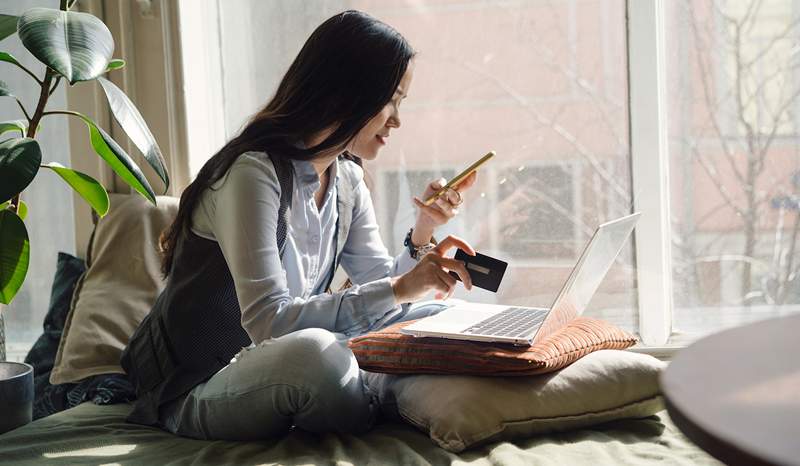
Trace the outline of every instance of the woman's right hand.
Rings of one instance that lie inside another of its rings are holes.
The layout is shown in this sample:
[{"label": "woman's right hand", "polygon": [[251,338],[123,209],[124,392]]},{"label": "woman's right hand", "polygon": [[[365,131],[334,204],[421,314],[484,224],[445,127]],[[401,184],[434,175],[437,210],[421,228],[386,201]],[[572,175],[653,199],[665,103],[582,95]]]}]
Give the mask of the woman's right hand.
[{"label": "woman's right hand", "polygon": [[474,249],[465,241],[455,236],[450,235],[437,244],[435,248],[421,258],[412,270],[400,276],[393,278],[392,286],[397,303],[410,303],[420,300],[431,291],[436,291],[435,299],[448,298],[453,294],[457,281],[448,271],[457,273],[467,290],[472,290],[472,282],[464,262],[443,256],[449,249],[456,247],[473,256],[475,255]]}]

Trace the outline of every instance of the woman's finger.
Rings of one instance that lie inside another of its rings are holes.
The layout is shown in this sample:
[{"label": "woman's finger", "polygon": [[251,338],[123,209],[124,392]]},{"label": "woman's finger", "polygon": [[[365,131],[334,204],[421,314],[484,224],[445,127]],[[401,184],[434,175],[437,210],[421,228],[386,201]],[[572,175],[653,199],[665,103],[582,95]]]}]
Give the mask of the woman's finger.
[{"label": "woman's finger", "polygon": [[473,256],[476,254],[475,250],[464,240],[459,237],[452,235],[448,235],[447,237],[440,241],[437,245],[432,251],[437,253],[438,255],[443,256],[445,252],[454,247],[464,250],[467,253]]},{"label": "woman's finger", "polygon": [[446,180],[444,178],[440,178],[429,183],[423,196],[427,198],[430,194],[431,195],[437,192],[446,184]]},{"label": "woman's finger", "polygon": [[444,287],[441,291],[449,294],[455,286],[458,281],[450,275],[441,268],[437,268],[435,271],[436,276]]},{"label": "woman's finger", "polygon": [[445,195],[439,198],[445,198],[446,201],[449,207],[455,207],[461,204],[463,200],[460,194],[457,190],[453,189],[448,189]]},{"label": "woman's finger", "polygon": [[471,290],[472,286],[471,276],[469,274],[464,263],[464,262],[450,258],[433,255],[432,254],[430,260],[445,268],[458,274],[466,289]]},{"label": "woman's finger", "polygon": [[454,216],[454,212],[455,206],[445,199],[439,198],[435,203],[435,205],[438,209],[440,213],[446,217],[446,219],[450,219]]},{"label": "woman's finger", "polygon": [[459,192],[463,192],[473,186],[476,181],[477,177],[477,171],[474,171],[457,186],[456,188]]},{"label": "woman's finger", "polygon": [[444,272],[437,267],[434,271],[433,281],[434,281],[431,285],[436,292],[434,296],[436,300],[437,299],[441,299],[449,293],[449,287],[444,277],[440,276],[438,272]]},{"label": "woman's finger", "polygon": [[455,290],[456,282],[457,282],[452,276],[445,272],[441,269],[438,269],[438,273],[440,273],[440,278],[445,282],[447,286],[446,293],[444,297],[445,300],[451,298]]},{"label": "woman's finger", "polygon": [[432,218],[436,221],[441,224],[448,222],[448,217],[437,207],[433,204],[430,206],[425,206],[420,199],[414,197],[413,200],[416,206],[421,210],[425,212],[428,216]]}]

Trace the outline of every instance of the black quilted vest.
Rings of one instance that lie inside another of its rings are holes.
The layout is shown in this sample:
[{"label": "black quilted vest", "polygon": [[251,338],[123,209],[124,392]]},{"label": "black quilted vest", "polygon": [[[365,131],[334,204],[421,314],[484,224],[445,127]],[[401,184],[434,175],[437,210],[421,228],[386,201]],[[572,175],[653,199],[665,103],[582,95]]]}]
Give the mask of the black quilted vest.
[{"label": "black quilted vest", "polygon": [[[128,420],[139,424],[158,425],[160,406],[180,397],[227,365],[237,352],[253,343],[241,325],[241,313],[232,277],[218,243],[189,232],[177,241],[172,268],[166,285],[150,312],[140,324],[122,355],[121,364],[136,388],[138,398]],[[335,243],[337,248],[328,279],[329,286],[339,262],[351,221],[355,187],[360,180],[351,161],[340,158],[337,182],[337,205],[338,213]],[[281,188],[277,232],[278,247],[283,256],[293,190],[293,172],[291,162],[279,157],[271,157]]]}]

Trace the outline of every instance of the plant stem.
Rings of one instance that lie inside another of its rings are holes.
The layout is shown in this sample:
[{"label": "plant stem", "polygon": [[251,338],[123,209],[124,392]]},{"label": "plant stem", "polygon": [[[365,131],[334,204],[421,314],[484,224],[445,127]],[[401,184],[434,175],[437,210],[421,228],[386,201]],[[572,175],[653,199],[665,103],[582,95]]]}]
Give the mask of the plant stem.
[{"label": "plant stem", "polygon": [[18,105],[19,106],[28,122],[30,123],[31,119],[29,115],[23,105],[21,101],[17,98],[15,98],[16,101]]},{"label": "plant stem", "polygon": [[55,91],[60,83],[60,82],[62,78],[59,74],[59,76],[57,76],[55,81],[53,85],[50,89],[48,95],[48,96],[52,96],[52,95]]},{"label": "plant stem", "polygon": [[[54,73],[49,67],[46,70],[44,79],[41,83],[41,91],[37,107],[30,121],[26,137],[30,138],[34,138],[48,100],[49,98],[49,92]],[[18,212],[20,196],[20,192],[11,199],[11,208],[14,213]]]},{"label": "plant stem", "polygon": [[37,107],[31,119],[31,123],[28,129],[27,137],[34,138],[40,121],[43,115],[49,96],[49,90],[54,74],[50,68],[47,68],[44,79],[42,82],[40,95]]}]

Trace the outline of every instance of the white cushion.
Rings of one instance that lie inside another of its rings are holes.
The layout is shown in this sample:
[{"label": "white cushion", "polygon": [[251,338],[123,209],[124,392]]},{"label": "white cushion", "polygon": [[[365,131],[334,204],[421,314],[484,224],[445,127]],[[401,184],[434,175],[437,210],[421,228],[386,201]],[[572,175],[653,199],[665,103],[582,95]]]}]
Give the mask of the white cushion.
[{"label": "white cushion", "polygon": [[162,231],[172,223],[178,210],[178,198],[158,196],[156,207],[137,194],[110,194],[110,209],[108,214],[97,222],[89,248],[88,268],[76,286],[50,378],[52,384],[74,383],[98,374],[124,373],[119,361],[122,352],[136,328],[150,310],[165,284],[161,276],[158,240]]},{"label": "white cushion", "polygon": [[478,443],[523,437],[578,428],[622,418],[634,418],[650,416],[663,409],[663,402],[659,394],[658,376],[666,364],[652,356],[619,350],[602,350],[587,355],[561,370],[547,374],[523,377],[491,377],[448,375],[395,375],[367,373],[368,385],[379,393],[384,408],[429,434],[432,440],[447,451],[459,452]]}]

